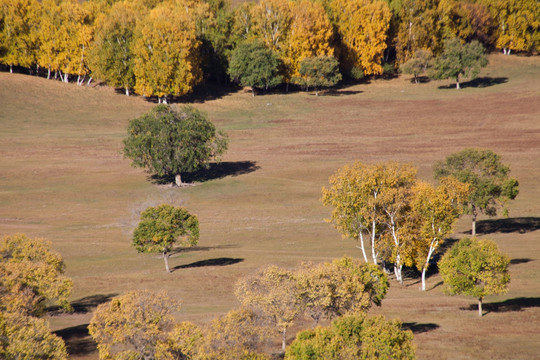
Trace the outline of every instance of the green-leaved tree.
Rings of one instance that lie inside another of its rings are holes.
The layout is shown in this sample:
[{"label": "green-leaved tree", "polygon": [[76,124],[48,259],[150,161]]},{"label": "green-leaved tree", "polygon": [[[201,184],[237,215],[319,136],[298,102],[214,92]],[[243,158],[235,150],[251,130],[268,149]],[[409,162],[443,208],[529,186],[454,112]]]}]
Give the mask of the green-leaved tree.
[{"label": "green-leaved tree", "polygon": [[472,215],[472,236],[476,236],[476,224],[477,216],[481,213],[491,216],[496,215],[498,204],[502,204],[505,215],[507,215],[506,202],[515,198],[518,194],[518,181],[514,178],[509,177],[510,168],[501,162],[501,156],[488,149],[480,149],[468,148],[450,155],[443,161],[437,162],[434,166],[435,178],[440,179],[450,176],[454,177],[461,182],[469,184],[471,190],[469,195],[463,203],[465,207],[466,212]]},{"label": "green-leaved tree", "polygon": [[162,253],[165,264],[166,271],[170,272],[168,260],[171,251],[174,246],[187,247],[195,246],[199,238],[199,223],[197,217],[189,213],[186,209],[165,204],[155,207],[150,207],[142,212],[140,221],[133,234],[133,245],[139,252],[148,253]]},{"label": "green-leaved tree", "polygon": [[478,41],[474,40],[469,43],[462,44],[458,38],[453,38],[445,41],[444,49],[441,55],[434,60],[432,68],[430,72],[430,77],[434,79],[442,79],[453,78],[456,82],[456,88],[460,90],[460,77],[466,77],[472,79],[476,78],[482,68],[488,65],[488,60],[483,47]]},{"label": "green-leaved tree", "polygon": [[495,242],[486,239],[468,238],[464,238],[452,247],[443,257],[439,263],[439,270],[444,282],[447,286],[447,292],[451,295],[463,294],[464,295],[472,296],[478,299],[478,310],[479,316],[482,316],[482,301],[485,296],[495,294],[502,294],[508,291],[508,284],[510,281],[510,276],[508,270],[509,258],[500,252]]},{"label": "green-leaved tree", "polygon": [[228,144],[228,138],[226,134],[220,131],[216,131],[215,126],[209,121],[205,115],[193,107],[185,106],[178,110],[166,105],[159,105],[146,114],[130,121],[128,128],[128,136],[124,141],[124,155],[132,160],[132,165],[138,167],[144,167],[160,176],[174,176],[176,185],[182,187],[181,173],[186,172],[191,172],[207,166],[211,159],[220,160],[220,156],[226,151]]},{"label": "green-leaved tree", "polygon": [[282,81],[282,77],[279,73],[281,62],[278,56],[275,52],[268,48],[261,41],[252,41],[239,44],[232,52],[229,67],[229,74],[232,80],[237,81],[243,86],[248,86],[252,87],[252,94],[255,95],[254,88],[266,89],[279,85]]},{"label": "green-leaved tree", "polygon": [[400,69],[402,73],[413,75],[415,83],[418,83],[418,77],[429,69],[432,59],[432,55],[431,51],[421,49],[416,51],[410,59],[400,66]]},{"label": "green-leaved tree", "polygon": [[337,84],[342,78],[341,74],[339,71],[339,64],[336,58],[332,56],[318,56],[316,57],[311,57],[303,59],[300,63],[299,77],[293,79],[294,82],[300,85],[305,86],[307,91],[311,87],[315,88],[316,96],[318,96],[320,87],[329,87]]}]

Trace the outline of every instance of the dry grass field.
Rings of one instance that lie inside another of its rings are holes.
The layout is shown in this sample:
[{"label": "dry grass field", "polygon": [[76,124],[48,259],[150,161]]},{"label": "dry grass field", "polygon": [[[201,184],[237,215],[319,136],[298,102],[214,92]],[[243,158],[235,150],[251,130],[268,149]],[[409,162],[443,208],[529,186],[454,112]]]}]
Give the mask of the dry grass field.
[{"label": "dry grass field", "polygon": [[[97,353],[85,330],[95,305],[131,289],[165,290],[184,302],[178,318],[203,323],[237,306],[233,291],[235,280],[268,263],[291,267],[304,260],[321,261],[345,255],[361,256],[353,241],[345,240],[324,220],[331,211],[320,204],[321,188],[336,169],[357,159],[366,162],[390,160],[410,162],[419,167],[419,178],[432,182],[432,163],[466,147],[490,148],[501,155],[521,184],[519,197],[510,204],[510,218],[482,218],[479,224],[480,235],[494,239],[512,260],[510,291],[505,295],[485,299],[486,316],[478,319],[473,298],[445,296],[438,274],[428,278],[428,292],[420,293],[418,278],[409,277],[404,288],[394,282],[382,306],[370,312],[401,319],[415,334],[418,359],[534,359],[540,355],[540,74],[540,58],[492,55],[488,66],[475,81],[464,84],[462,91],[453,89],[450,80],[413,85],[408,77],[376,80],[331,91],[319,96],[303,92],[252,97],[249,91],[233,91],[216,96],[196,97],[195,106],[205,111],[218,127],[227,130],[231,144],[222,164],[214,167],[192,186],[179,189],[154,183],[142,169],[133,169],[121,153],[127,122],[155,105],[135,96],[128,98],[105,87],[81,87],[18,74],[0,73],[0,236],[19,232],[50,239],[66,261],[68,275],[74,279],[74,314],[50,315],[51,327],[65,338],[74,359],[97,359]],[[173,255],[170,262],[175,271],[167,275],[161,257],[138,254],[131,246],[130,233],[142,209],[164,202],[183,205],[200,218],[201,238],[198,248]],[[467,236],[470,218],[462,217],[452,238]]]}]

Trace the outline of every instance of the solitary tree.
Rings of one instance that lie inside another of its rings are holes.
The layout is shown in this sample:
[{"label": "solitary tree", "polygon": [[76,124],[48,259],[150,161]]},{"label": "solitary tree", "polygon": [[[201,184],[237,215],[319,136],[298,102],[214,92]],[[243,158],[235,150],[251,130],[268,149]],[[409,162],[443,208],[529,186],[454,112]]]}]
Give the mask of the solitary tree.
[{"label": "solitary tree", "polygon": [[312,57],[306,58],[300,62],[299,77],[292,79],[296,83],[305,86],[307,91],[311,87],[315,88],[316,96],[318,96],[320,87],[329,87],[338,83],[342,79],[339,69],[339,62],[332,56],[320,56],[316,57]]},{"label": "solitary tree", "polygon": [[418,76],[426,72],[430,66],[432,58],[432,54],[431,51],[421,49],[416,51],[410,59],[400,66],[400,69],[403,73],[413,75],[415,83],[418,83]]},{"label": "solitary tree", "polygon": [[476,236],[476,224],[477,216],[481,213],[491,216],[496,215],[498,204],[503,204],[504,212],[507,215],[506,202],[515,198],[518,194],[518,181],[514,178],[509,177],[510,168],[501,162],[501,156],[490,150],[468,148],[450,155],[443,161],[437,162],[434,166],[434,171],[436,179],[441,179],[448,176],[452,176],[461,182],[469,184],[471,192],[463,203],[466,211],[472,215],[472,236]]},{"label": "solitary tree", "polygon": [[488,60],[483,47],[478,41],[474,40],[470,43],[466,44],[462,44],[458,38],[453,38],[445,41],[444,49],[441,55],[434,60],[430,77],[437,79],[442,79],[453,78],[456,82],[456,88],[460,90],[460,77],[463,76],[472,79],[476,78],[482,68],[488,64]]},{"label": "solitary tree", "polygon": [[232,52],[229,67],[229,74],[232,80],[238,81],[243,86],[248,86],[252,87],[252,95],[255,96],[254,88],[262,88],[266,89],[279,85],[282,81],[282,77],[279,73],[279,68],[281,64],[277,54],[267,47],[260,41],[251,41],[239,44]]},{"label": "solitary tree", "polygon": [[508,271],[509,260],[508,257],[500,252],[495,242],[486,239],[464,238],[452,247],[449,252],[445,254],[439,263],[439,270],[444,282],[447,286],[447,292],[451,295],[461,294],[465,295],[472,296],[478,299],[478,314],[482,317],[482,301],[485,296],[495,294],[501,294],[507,292],[510,279]]},{"label": "solitary tree", "polygon": [[197,217],[191,214],[184,208],[164,204],[159,206],[147,208],[141,215],[140,221],[133,234],[133,244],[139,252],[150,253],[162,253],[165,264],[166,271],[170,272],[168,261],[171,249],[175,246],[190,247],[196,244],[199,238],[199,223]]},{"label": "solitary tree", "polygon": [[23,234],[17,234],[12,236],[6,236],[0,242],[0,311],[12,312],[22,315],[41,315],[45,305],[49,302],[57,302],[66,309],[72,309],[68,301],[73,284],[71,279],[63,275],[65,266],[61,255],[52,249],[51,243],[40,238],[32,239]]},{"label": "solitary tree", "polygon": [[94,314],[88,327],[91,336],[97,344],[100,359],[154,359],[159,344],[166,342],[169,332],[173,329],[174,323],[172,312],[179,309],[179,304],[162,292],[154,293],[147,291],[132,291],[120,296],[113,298],[111,302],[99,305]]},{"label": "solitary tree", "polygon": [[400,322],[387,320],[382,316],[368,317],[362,313],[357,313],[338,318],[328,327],[318,327],[312,330],[306,330],[298,333],[295,340],[289,347],[285,355],[286,360],[300,359],[323,360],[362,359],[382,359],[386,360],[395,359],[415,359],[415,354],[412,331],[408,330],[402,330]]},{"label": "solitary tree", "polygon": [[172,108],[166,105],[159,105],[143,116],[130,121],[128,128],[128,136],[124,141],[124,155],[132,160],[132,165],[138,167],[144,167],[160,176],[175,176],[175,182],[177,186],[182,186],[181,173],[186,172],[191,172],[207,166],[211,159],[220,160],[220,156],[226,151],[228,144],[228,138],[226,134],[220,131],[216,131],[215,126],[209,121],[205,115],[193,107],[185,106],[178,110]]}]

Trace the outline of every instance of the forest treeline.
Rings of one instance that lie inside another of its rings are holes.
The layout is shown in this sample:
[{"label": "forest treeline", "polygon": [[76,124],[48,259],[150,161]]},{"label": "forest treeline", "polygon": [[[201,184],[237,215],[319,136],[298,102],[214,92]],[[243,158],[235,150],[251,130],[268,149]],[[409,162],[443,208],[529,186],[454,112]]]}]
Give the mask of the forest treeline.
[{"label": "forest treeline", "polygon": [[228,82],[229,60],[233,51],[240,43],[260,41],[280,59],[279,73],[282,83],[288,84],[299,75],[300,64],[304,59],[318,56],[335,57],[344,76],[355,79],[394,70],[413,56],[417,50],[428,50],[435,56],[442,53],[445,39],[458,38],[464,43],[477,40],[490,50],[499,49],[505,53],[518,52],[537,53],[540,42],[540,3],[535,0],[262,0],[258,2],[245,2],[233,7],[229,0],[86,0],[0,0],[0,63],[11,70],[14,66],[27,68],[29,72],[68,82],[75,81],[80,85],[96,79],[118,88],[145,96],[155,96],[163,100],[170,96],[182,96],[204,81]]}]

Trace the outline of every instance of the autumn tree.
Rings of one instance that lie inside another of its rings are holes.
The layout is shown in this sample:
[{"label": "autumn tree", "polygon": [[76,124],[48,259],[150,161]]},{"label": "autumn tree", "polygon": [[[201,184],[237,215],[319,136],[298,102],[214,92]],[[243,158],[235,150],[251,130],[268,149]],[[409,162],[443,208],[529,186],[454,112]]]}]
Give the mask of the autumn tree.
[{"label": "autumn tree", "polygon": [[442,79],[453,78],[456,82],[456,88],[460,90],[460,77],[464,76],[473,80],[479,74],[480,70],[488,64],[488,60],[483,47],[479,42],[475,40],[467,44],[462,44],[458,38],[453,38],[445,41],[444,49],[441,55],[434,60],[430,77],[437,79]]},{"label": "autumn tree", "polygon": [[311,73],[313,81],[317,75],[326,74],[320,81],[324,82],[317,86],[332,86],[340,80],[339,70],[337,68],[338,63],[333,57],[334,50],[331,44],[333,35],[333,27],[329,20],[323,7],[318,3],[308,0],[302,0],[292,3],[291,14],[292,18],[290,26],[290,32],[286,46],[283,50],[283,59],[287,69],[286,78],[292,80],[297,76],[305,77],[307,73],[301,74],[302,63],[308,59],[325,59],[320,61],[318,65],[323,66],[318,74]]},{"label": "autumn tree", "polygon": [[61,338],[51,333],[48,324],[46,320],[30,316],[22,315],[19,313],[0,312],[0,358],[5,359],[44,359],[67,360],[68,356],[64,342]]},{"label": "autumn tree", "polygon": [[255,88],[262,88],[266,89],[279,85],[282,81],[282,77],[279,73],[279,68],[281,63],[276,53],[272,50],[268,48],[260,41],[240,43],[232,52],[228,71],[230,76],[233,81],[237,81],[243,86],[248,86],[252,87],[252,95],[254,96],[255,92]]},{"label": "autumn tree", "polygon": [[376,165],[365,164],[358,161],[351,165],[345,165],[329,178],[330,187],[322,189],[322,203],[333,208],[330,220],[344,238],[349,238],[358,241],[365,262],[368,262],[364,237],[368,235],[371,246],[371,252],[373,263],[377,265],[379,261],[377,250],[380,234],[383,230],[381,223],[382,211],[378,203],[379,196],[385,185],[377,176],[378,170]]},{"label": "autumn tree", "polygon": [[267,329],[255,312],[245,309],[236,309],[230,311],[226,314],[215,319],[211,323],[204,331],[204,335],[200,345],[199,354],[196,358],[202,360],[226,360],[230,359],[261,360],[269,359],[262,354],[258,354],[258,350],[268,336]]},{"label": "autumn tree", "polygon": [[494,27],[494,21],[487,7],[483,4],[457,0],[441,0],[438,5],[440,16],[441,28],[444,38],[451,38],[456,37],[465,42],[469,42],[476,40],[487,46],[492,46]]},{"label": "autumn tree", "polygon": [[341,74],[339,71],[339,63],[334,57],[326,56],[320,56],[316,57],[308,57],[303,59],[300,63],[299,76],[293,79],[293,82],[306,87],[306,91],[311,87],[315,88],[316,96],[318,96],[320,87],[329,87],[337,84],[342,79]]},{"label": "autumn tree", "polygon": [[418,50],[414,52],[411,58],[401,65],[400,69],[402,73],[413,75],[415,83],[419,83],[418,78],[420,74],[426,73],[429,68],[431,64],[432,58],[432,53],[428,50]]},{"label": "autumn tree", "polygon": [[91,336],[97,344],[100,359],[150,359],[155,357],[157,343],[166,342],[169,332],[173,329],[174,323],[173,312],[179,309],[179,304],[168,296],[164,292],[156,293],[145,291],[131,291],[123,295],[113,298],[111,302],[99,305],[95,311],[88,327]]},{"label": "autumn tree", "polygon": [[257,38],[262,41],[265,46],[270,49],[281,55],[285,50],[290,34],[292,18],[291,3],[287,0],[262,0],[255,5],[252,9],[253,29]]},{"label": "autumn tree", "polygon": [[95,37],[90,52],[90,66],[93,76],[106,81],[111,86],[123,88],[129,97],[130,89],[135,87],[134,64],[134,55],[132,50],[134,41],[134,33],[137,22],[142,16],[141,9],[137,9],[131,2],[124,1],[115,3],[107,14],[101,17],[97,20]]},{"label": "autumn tree", "polygon": [[40,7],[40,3],[35,0],[0,0],[0,62],[9,66],[11,73],[14,66],[30,67],[35,62],[35,33],[34,28],[38,23],[38,16]]},{"label": "autumn tree", "polygon": [[296,338],[286,351],[285,360],[301,359],[324,360],[355,359],[415,359],[415,348],[413,342],[413,333],[409,330],[403,330],[400,322],[395,320],[391,321],[387,320],[382,316],[368,317],[362,313],[357,313],[338,318],[328,327],[318,327],[312,330],[306,330],[297,334]]},{"label": "autumn tree", "polygon": [[377,266],[373,264],[362,264],[347,256],[330,262],[326,262],[319,265],[305,264],[296,271],[298,295],[301,300],[303,312],[311,317],[316,326],[322,318],[330,319],[352,312],[367,311],[373,304],[380,306],[389,286],[386,274]]},{"label": "autumn tree", "polygon": [[40,238],[32,239],[23,234],[17,234],[12,236],[5,236],[0,242],[0,255],[2,259],[0,263],[0,310],[23,315],[40,315],[43,311],[46,304],[57,303],[67,310],[72,309],[68,301],[73,284],[70,278],[64,276],[65,265],[60,254],[53,250],[50,242]]},{"label": "autumn tree", "polygon": [[150,207],[141,213],[141,218],[133,234],[133,245],[138,252],[149,253],[161,253],[164,259],[166,271],[170,272],[168,261],[170,253],[174,246],[183,247],[190,247],[196,245],[199,238],[199,223],[197,217],[191,214],[184,208],[164,204],[156,207]]},{"label": "autumn tree", "polygon": [[450,176],[454,177],[458,180],[469,185],[470,189],[469,195],[463,202],[466,212],[472,215],[472,236],[476,236],[476,222],[478,215],[483,213],[490,216],[495,216],[497,212],[497,205],[502,204],[505,214],[507,214],[506,203],[510,200],[514,199],[518,194],[518,181],[514,178],[509,177],[510,168],[501,162],[501,156],[490,150],[468,148],[461,151],[451,154],[443,161],[437,162],[434,166],[434,170],[435,178],[440,179]]},{"label": "autumn tree", "polygon": [[485,296],[495,294],[502,294],[508,292],[508,285],[510,278],[508,267],[510,261],[508,257],[500,252],[496,243],[490,240],[473,238],[464,238],[454,245],[443,257],[439,263],[439,271],[444,282],[447,286],[447,292],[451,295],[456,295],[461,294],[474,297],[478,299],[478,313],[481,318],[482,315],[482,301]]},{"label": "autumn tree", "polygon": [[480,0],[480,2],[486,5],[490,11],[497,28],[496,33],[496,47],[503,50],[503,54],[510,54],[512,50],[517,52],[528,51],[537,51],[540,46],[540,18],[538,14],[540,13],[540,4],[538,1],[524,0]]},{"label": "autumn tree", "polygon": [[228,144],[228,138],[226,134],[220,131],[216,131],[215,126],[209,121],[205,115],[193,107],[187,106],[177,109],[164,105],[158,105],[146,114],[138,118],[131,120],[128,126],[128,136],[124,141],[124,155],[132,160],[132,165],[136,167],[144,167],[160,176],[174,176],[176,185],[182,187],[181,173],[192,172],[208,166],[208,162],[213,159],[219,161],[222,154],[226,151]]},{"label": "autumn tree", "polygon": [[134,58],[135,90],[138,94],[145,96],[157,96],[160,102],[167,103],[168,96],[181,96],[187,93],[203,79],[199,65],[200,61],[198,48],[200,44],[197,38],[196,25],[191,13],[185,9],[189,6],[182,1],[177,2],[165,2],[152,9],[146,17],[138,23],[133,49]]},{"label": "autumn tree", "polygon": [[173,330],[169,332],[165,340],[162,340],[156,343],[155,352],[155,359],[158,360],[197,359],[200,351],[201,345],[204,340],[204,331],[197,325],[187,321],[175,324]]},{"label": "autumn tree", "polygon": [[332,0],[329,4],[329,16],[338,33],[340,44],[339,54],[340,62],[346,73],[354,78],[359,78],[364,75],[383,74],[382,63],[384,51],[387,45],[386,39],[391,17],[391,12],[386,1],[376,0]]},{"label": "autumn tree", "polygon": [[428,183],[424,182],[417,182],[412,189],[413,197],[411,208],[413,213],[420,225],[415,243],[417,260],[416,261],[417,266],[422,274],[422,283],[421,290],[425,292],[426,286],[426,274],[433,256],[439,250],[445,239],[451,232],[455,223],[462,211],[461,205],[465,200],[469,193],[469,185],[458,181],[454,178],[450,176],[442,179],[441,184],[435,187]]},{"label": "autumn tree", "polygon": [[396,52],[398,63],[405,63],[418,50],[429,50],[435,55],[439,54],[442,49],[442,32],[438,4],[439,0],[402,0],[399,15],[400,22],[398,27],[396,43]]},{"label": "autumn tree", "polygon": [[282,345],[282,351],[285,351],[287,331],[294,321],[300,314],[302,309],[300,300],[298,296],[298,288],[296,278],[294,272],[274,266],[270,266],[257,272],[256,274],[243,278],[237,283],[235,293],[238,299],[244,307],[251,309],[267,318],[270,323],[275,327],[281,335]]}]

